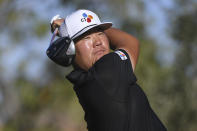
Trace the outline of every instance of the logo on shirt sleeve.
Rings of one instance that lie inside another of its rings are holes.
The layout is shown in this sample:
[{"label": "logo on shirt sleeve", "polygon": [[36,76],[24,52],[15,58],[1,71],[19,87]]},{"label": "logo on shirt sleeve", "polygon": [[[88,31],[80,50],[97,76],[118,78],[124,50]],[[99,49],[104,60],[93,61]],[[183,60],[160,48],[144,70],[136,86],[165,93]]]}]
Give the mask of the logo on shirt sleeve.
[{"label": "logo on shirt sleeve", "polygon": [[127,57],[123,52],[118,50],[119,51],[115,51],[115,53],[119,55],[121,59],[122,60],[126,60],[127,58]]}]

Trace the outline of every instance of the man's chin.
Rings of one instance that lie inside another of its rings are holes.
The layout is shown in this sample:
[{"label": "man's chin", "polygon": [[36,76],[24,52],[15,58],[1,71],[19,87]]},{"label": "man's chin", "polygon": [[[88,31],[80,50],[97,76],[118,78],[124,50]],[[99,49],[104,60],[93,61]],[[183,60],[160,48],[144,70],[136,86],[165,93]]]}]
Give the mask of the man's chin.
[{"label": "man's chin", "polygon": [[97,56],[96,61],[97,61],[102,57],[105,55],[99,55],[101,56]]},{"label": "man's chin", "polygon": [[103,52],[96,55],[95,63],[97,61],[105,55],[108,53]]}]

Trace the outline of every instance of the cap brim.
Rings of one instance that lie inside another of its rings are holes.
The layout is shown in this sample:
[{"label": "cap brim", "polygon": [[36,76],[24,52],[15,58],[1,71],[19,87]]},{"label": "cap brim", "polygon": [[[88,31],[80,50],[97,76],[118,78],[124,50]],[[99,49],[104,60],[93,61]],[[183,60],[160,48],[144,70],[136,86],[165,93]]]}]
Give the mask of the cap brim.
[{"label": "cap brim", "polygon": [[100,28],[104,30],[105,30],[111,27],[112,25],[112,23],[110,22],[104,22],[100,24],[96,24],[90,25],[84,28],[74,35],[70,37],[72,38],[70,39],[75,39],[85,33],[91,29],[99,27]]}]

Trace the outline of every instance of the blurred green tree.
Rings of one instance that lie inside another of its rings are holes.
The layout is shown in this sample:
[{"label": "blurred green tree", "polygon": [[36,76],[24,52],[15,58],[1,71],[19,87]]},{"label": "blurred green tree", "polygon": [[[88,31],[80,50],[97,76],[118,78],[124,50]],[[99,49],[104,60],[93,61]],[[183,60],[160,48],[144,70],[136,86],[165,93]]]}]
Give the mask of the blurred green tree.
[{"label": "blurred green tree", "polygon": [[197,118],[197,103],[194,101],[197,97],[196,93],[197,91],[197,63],[196,59],[197,53],[196,54],[197,48],[197,18],[196,20],[197,14],[197,7],[196,9],[197,2],[193,0],[187,1],[178,0],[174,1],[177,2],[176,7],[179,12],[175,12],[170,15],[172,25],[171,26],[171,35],[173,39],[177,42],[177,47],[176,58],[173,65],[174,67],[172,74],[169,78],[171,84],[169,85],[173,88],[169,88],[169,96],[172,101],[171,109],[168,114],[167,120],[168,120],[170,130],[189,131],[193,131],[197,129],[197,124],[196,126]]}]

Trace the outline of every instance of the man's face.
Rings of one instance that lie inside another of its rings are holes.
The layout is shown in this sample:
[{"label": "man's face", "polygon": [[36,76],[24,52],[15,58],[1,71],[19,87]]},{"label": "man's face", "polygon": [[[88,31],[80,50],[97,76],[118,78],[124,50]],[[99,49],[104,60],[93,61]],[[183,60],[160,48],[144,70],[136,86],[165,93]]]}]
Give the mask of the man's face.
[{"label": "man's face", "polygon": [[76,53],[75,62],[83,69],[87,70],[98,60],[103,56],[109,53],[110,52],[109,43],[108,39],[105,33],[101,31],[92,31],[87,34],[87,33],[80,38],[81,39],[77,41],[75,45],[76,49]]}]

